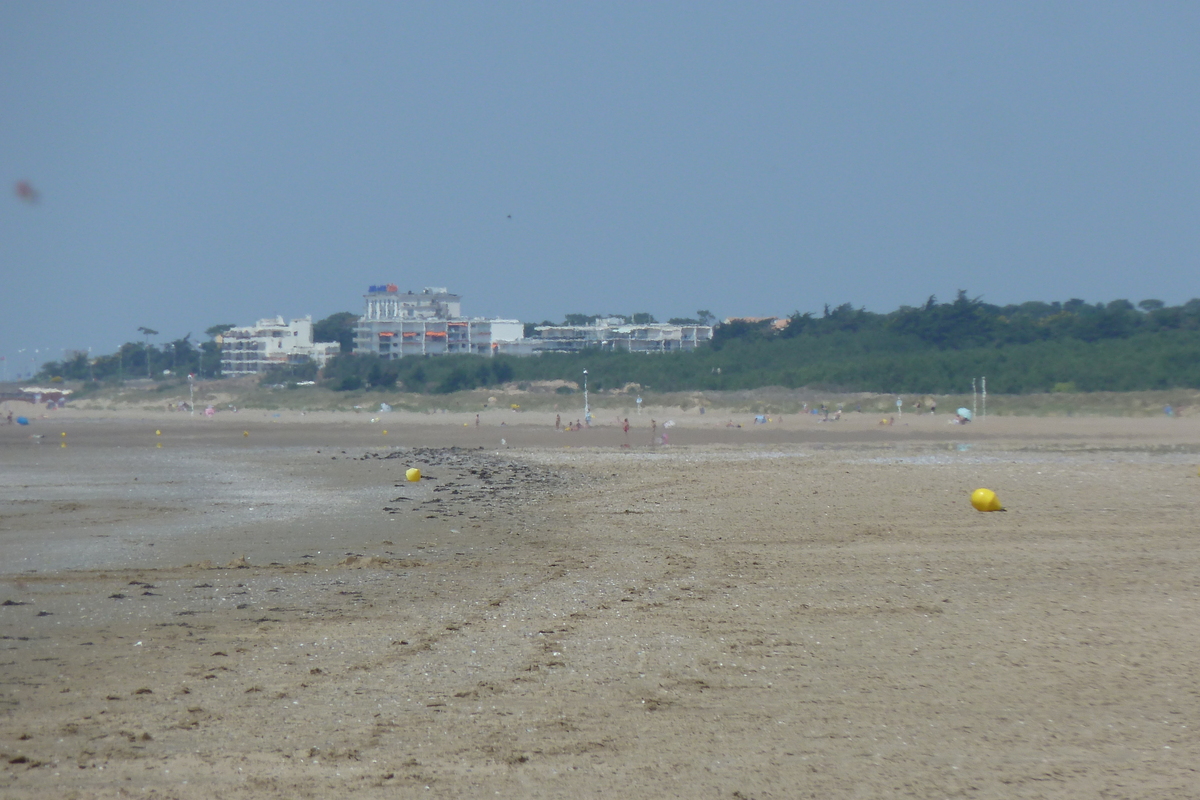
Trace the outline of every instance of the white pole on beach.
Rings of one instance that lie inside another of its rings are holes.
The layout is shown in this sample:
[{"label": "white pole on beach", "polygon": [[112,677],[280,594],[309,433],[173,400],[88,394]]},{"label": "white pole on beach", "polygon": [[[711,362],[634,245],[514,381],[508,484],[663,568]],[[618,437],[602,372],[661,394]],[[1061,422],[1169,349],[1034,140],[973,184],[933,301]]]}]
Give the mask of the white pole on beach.
[{"label": "white pole on beach", "polygon": [[585,407],[584,412],[585,423],[590,425],[590,410],[588,400],[588,395],[587,380],[588,372],[585,368],[583,371]]},{"label": "white pole on beach", "polygon": [[188,378],[189,386],[189,405],[190,415],[194,417],[194,378],[192,374],[189,374]]},{"label": "white pole on beach", "polygon": [[972,418],[977,417],[977,382],[976,378],[972,378]]},{"label": "white pole on beach", "polygon": [[983,418],[986,419],[986,399],[987,395],[986,388],[986,377],[981,377],[982,385],[982,406]]}]

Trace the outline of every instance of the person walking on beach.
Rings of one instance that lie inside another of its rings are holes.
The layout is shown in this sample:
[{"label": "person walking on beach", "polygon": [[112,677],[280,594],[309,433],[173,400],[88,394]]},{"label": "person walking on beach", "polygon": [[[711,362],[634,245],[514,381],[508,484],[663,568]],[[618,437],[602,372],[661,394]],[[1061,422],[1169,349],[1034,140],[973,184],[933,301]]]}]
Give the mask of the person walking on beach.
[{"label": "person walking on beach", "polygon": [[561,430],[561,415],[556,414],[555,425],[555,430]]},{"label": "person walking on beach", "polygon": [[623,426],[625,445],[627,448],[629,445],[629,434],[630,426],[628,418],[625,418],[624,421]]}]

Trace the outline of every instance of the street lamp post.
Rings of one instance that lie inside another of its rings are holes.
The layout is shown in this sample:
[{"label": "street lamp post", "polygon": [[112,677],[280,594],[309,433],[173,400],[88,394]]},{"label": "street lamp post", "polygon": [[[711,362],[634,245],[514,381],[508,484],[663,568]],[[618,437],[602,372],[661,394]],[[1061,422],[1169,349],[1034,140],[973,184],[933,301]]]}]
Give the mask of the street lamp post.
[{"label": "street lamp post", "polygon": [[585,423],[590,425],[590,409],[588,401],[588,395],[587,380],[588,372],[585,368],[583,371],[585,407],[584,412]]}]

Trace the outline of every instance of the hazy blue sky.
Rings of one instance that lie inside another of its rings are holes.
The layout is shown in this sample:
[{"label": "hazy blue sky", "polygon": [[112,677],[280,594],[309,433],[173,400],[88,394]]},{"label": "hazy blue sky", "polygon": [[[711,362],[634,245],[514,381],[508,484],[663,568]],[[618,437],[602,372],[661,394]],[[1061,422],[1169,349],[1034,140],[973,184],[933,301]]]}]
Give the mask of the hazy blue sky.
[{"label": "hazy blue sky", "polygon": [[[109,353],[145,324],[172,338],[219,323],[360,309],[367,285],[393,281],[403,289],[442,285],[463,295],[464,314],[538,321],[572,312],[650,312],[662,319],[708,309],[719,315],[778,315],[846,302],[880,312],[964,289],[989,301],[1159,299],[1175,305],[1199,294],[1200,5],[1193,3],[594,3],[4,2],[0,2],[0,260],[0,351],[13,371],[37,347],[39,362],[74,347]],[[11,188],[25,178],[41,193],[38,204],[25,203]]]}]

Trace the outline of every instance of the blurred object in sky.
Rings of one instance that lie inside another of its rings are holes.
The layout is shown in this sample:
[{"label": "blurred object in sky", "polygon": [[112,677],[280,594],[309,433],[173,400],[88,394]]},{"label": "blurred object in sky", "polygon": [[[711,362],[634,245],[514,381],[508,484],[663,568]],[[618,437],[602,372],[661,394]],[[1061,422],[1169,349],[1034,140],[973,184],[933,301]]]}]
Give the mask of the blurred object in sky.
[{"label": "blurred object in sky", "polygon": [[39,194],[29,181],[25,180],[20,180],[15,185],[14,190],[17,197],[22,200],[30,204],[36,204],[39,199]]}]

